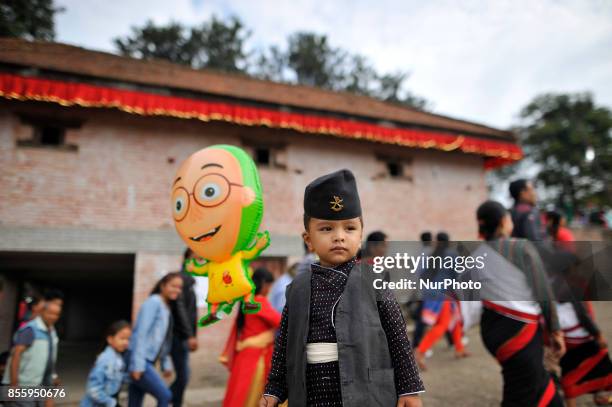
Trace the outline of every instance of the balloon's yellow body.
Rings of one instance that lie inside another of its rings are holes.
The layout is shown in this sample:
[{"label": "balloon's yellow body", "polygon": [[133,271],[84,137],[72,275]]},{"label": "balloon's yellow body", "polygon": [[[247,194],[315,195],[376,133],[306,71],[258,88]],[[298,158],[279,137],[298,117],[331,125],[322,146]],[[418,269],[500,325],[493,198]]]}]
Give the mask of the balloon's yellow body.
[{"label": "balloon's yellow body", "polygon": [[243,265],[243,256],[242,252],[238,252],[227,261],[220,263],[211,262],[203,266],[196,266],[192,268],[192,274],[204,276],[208,276],[209,284],[207,302],[212,304],[225,303],[230,303],[247,295],[252,291],[252,286],[249,279],[248,271]]}]

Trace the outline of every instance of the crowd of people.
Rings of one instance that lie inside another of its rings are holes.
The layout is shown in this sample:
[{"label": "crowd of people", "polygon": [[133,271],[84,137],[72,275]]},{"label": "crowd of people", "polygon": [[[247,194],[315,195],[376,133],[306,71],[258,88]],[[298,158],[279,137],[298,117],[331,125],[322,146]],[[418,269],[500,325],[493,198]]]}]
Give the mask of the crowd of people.
[{"label": "crowd of people", "polygon": [[[98,356],[87,380],[85,395],[80,406],[87,407],[97,406],[114,407],[118,402],[118,396],[123,384],[128,383],[128,406],[142,406],[145,393],[152,395],[160,406],[181,406],[190,375],[189,362],[189,352],[197,350],[197,307],[194,289],[195,279],[183,270],[169,273],[162,277],[153,288],[149,297],[141,305],[134,324],[121,320],[113,322],[105,334],[106,348]],[[2,355],[5,360],[2,384],[14,387],[60,385],[56,367],[59,341],[55,326],[62,313],[63,294],[56,290],[50,290],[40,297],[34,294],[21,309],[19,315],[21,321],[13,337],[11,350]],[[53,406],[53,399],[41,401],[9,401],[7,405],[17,405]],[[184,259],[192,258],[193,254],[189,249],[185,251]],[[174,375],[174,380],[169,387],[164,379]],[[163,374],[159,374],[156,367],[158,363]]]},{"label": "crowd of people", "polygon": [[[550,256],[551,246],[555,256],[572,256],[575,251],[573,234],[566,226],[560,213],[551,210],[543,218],[537,208],[537,194],[531,182],[522,178],[511,183],[510,192],[515,204],[508,210],[500,202],[488,201],[479,206],[476,217],[480,237],[505,260],[486,269],[486,279],[478,307],[481,337],[486,348],[502,367],[503,387],[502,406],[575,406],[577,397],[592,392],[594,404],[607,405],[612,404],[612,366],[607,349],[607,343],[595,321],[591,303],[574,298],[563,286],[553,282],[565,279],[563,273],[567,271],[545,265],[542,257]],[[416,323],[413,342],[416,358],[422,370],[426,367],[425,359],[433,343],[446,334],[449,344],[454,346],[457,358],[465,357],[463,330],[469,313],[474,309],[473,303],[454,300],[452,293],[424,292],[413,313]],[[437,255],[448,256],[457,255],[448,249],[448,236],[443,232],[438,234],[435,248],[429,250]],[[457,278],[453,270],[421,270],[422,277],[438,279]],[[420,236],[427,252],[433,234],[426,232]]]},{"label": "crowd of people", "polygon": [[[294,405],[323,406],[380,405],[421,406],[420,393],[426,390],[418,372],[425,369],[435,343],[445,337],[459,359],[468,357],[466,310],[475,307],[441,291],[422,292],[420,297],[400,305],[389,292],[379,299],[357,288],[355,267],[387,252],[387,235],[381,231],[370,232],[360,252],[364,221],[353,175],[345,170],[315,180],[306,190],[304,204],[304,258],[283,271],[277,279],[265,268],[258,268],[251,273],[261,310],[253,314],[239,310],[219,361],[227,367],[229,376],[223,403],[224,407],[277,406],[289,400]],[[486,245],[506,260],[503,267],[492,268],[478,307],[481,337],[485,347],[499,363],[503,377],[502,406],[576,406],[576,397],[591,392],[597,405],[612,405],[612,364],[589,302],[561,300],[550,281],[556,270],[546,270],[536,243],[547,240],[563,242],[562,248],[571,254],[573,237],[559,212],[550,211],[543,220],[537,207],[537,195],[530,181],[522,179],[510,184],[510,193],[516,203],[510,210],[494,200],[480,204],[473,221]],[[141,306],[134,323],[115,321],[105,335],[107,346],[97,358],[89,374],[81,407],[118,406],[118,395],[123,385],[128,383],[128,406],[141,407],[146,393],[155,397],[158,406],[181,406],[190,375],[189,354],[198,349],[195,279],[184,269],[164,275]],[[51,386],[60,383],[55,368],[59,340],[54,327],[62,312],[63,296],[57,291],[48,291],[44,297],[35,297],[19,312],[22,321],[13,337],[11,352],[0,356],[5,365],[2,384],[13,386]],[[447,232],[423,232],[420,237],[424,252],[433,256],[458,256]],[[456,278],[453,268],[418,269],[419,278],[435,279]],[[343,191],[344,212],[327,206],[329,188]],[[412,345],[408,339],[403,309],[414,322]],[[190,250],[185,250],[184,263],[195,256]],[[529,301],[515,300],[530,292]],[[512,277],[513,287],[501,285]],[[172,374],[175,378],[169,387],[166,381]],[[50,400],[33,404],[50,406]],[[373,382],[377,391],[369,391]]]}]

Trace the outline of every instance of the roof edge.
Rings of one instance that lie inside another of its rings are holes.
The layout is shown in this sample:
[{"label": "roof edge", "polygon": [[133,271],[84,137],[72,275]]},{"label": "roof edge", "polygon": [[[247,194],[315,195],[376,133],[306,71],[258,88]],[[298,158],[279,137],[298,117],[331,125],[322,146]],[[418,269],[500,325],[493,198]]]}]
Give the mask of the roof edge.
[{"label": "roof edge", "polygon": [[80,46],[58,43],[0,38],[0,62],[10,63],[26,67],[33,67],[60,72],[134,84],[190,91],[296,108],[316,110],[368,118],[372,120],[397,122],[398,124],[423,126],[449,131],[471,133],[516,142],[515,138],[510,131],[497,129],[490,126],[431,112],[425,112],[418,109],[343,91],[333,91],[304,85],[275,82],[251,77],[245,74],[222,72],[210,69],[196,70],[190,67],[162,60],[142,60],[118,55],[104,51],[88,49]]}]

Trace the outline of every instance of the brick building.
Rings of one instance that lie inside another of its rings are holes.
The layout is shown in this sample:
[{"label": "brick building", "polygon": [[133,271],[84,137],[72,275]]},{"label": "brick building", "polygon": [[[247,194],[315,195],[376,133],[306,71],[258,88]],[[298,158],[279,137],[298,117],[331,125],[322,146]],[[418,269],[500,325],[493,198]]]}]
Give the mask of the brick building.
[{"label": "brick building", "polygon": [[[268,82],[237,75],[200,71],[160,61],[141,61],[66,45],[0,39],[0,269],[0,351],[7,347],[14,324],[18,300],[30,286],[55,286],[66,292],[66,308],[60,331],[66,343],[98,339],[109,320],[133,316],[157,279],[166,272],[178,269],[183,246],[175,233],[170,210],[169,188],[178,165],[194,151],[219,142],[240,145],[252,153],[260,169],[266,209],[262,226],[271,232],[272,243],[263,260],[276,270],[301,255],[301,206],[304,186],[317,175],[344,167],[352,169],[357,177],[363,205],[366,232],[381,228],[394,240],[416,240],[421,230],[447,230],[454,239],[475,239],[474,209],[487,195],[484,179],[486,169],[522,158],[512,134],[485,126],[377,101],[366,97],[299,86]],[[207,359],[214,363],[229,324],[225,321],[201,335]]]}]

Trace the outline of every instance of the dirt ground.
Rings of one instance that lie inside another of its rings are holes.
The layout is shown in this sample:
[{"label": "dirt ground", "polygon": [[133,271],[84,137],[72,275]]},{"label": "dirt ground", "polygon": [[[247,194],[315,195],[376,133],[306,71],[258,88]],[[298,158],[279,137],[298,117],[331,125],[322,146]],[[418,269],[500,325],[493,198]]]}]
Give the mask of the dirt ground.
[{"label": "dirt ground", "polygon": [[[445,343],[439,343],[432,356],[428,361],[428,369],[422,375],[427,390],[424,396],[424,405],[434,407],[452,405],[458,407],[464,406],[468,407],[475,406],[484,407],[500,405],[502,385],[500,367],[488,353],[481,342],[479,329],[476,327],[468,332],[469,341],[468,348],[472,355],[469,359],[455,360],[452,349],[448,349]],[[607,340],[612,342],[612,302],[595,302],[594,306],[597,320]],[[593,406],[592,396],[586,395],[578,399],[578,406]]]},{"label": "dirt ground", "polygon": [[[423,395],[423,404],[428,407],[447,407],[451,405],[455,407],[487,407],[500,405],[502,384],[500,368],[495,360],[487,352],[481,342],[478,327],[474,327],[467,334],[469,341],[467,348],[472,355],[466,359],[456,360],[452,349],[448,348],[445,340],[440,341],[434,349],[434,355],[427,360],[428,368],[421,374],[427,390]],[[185,396],[185,407],[214,407],[221,406],[228,374],[223,367],[212,368],[203,369],[203,362],[194,357],[192,361],[192,379]],[[594,304],[597,320],[607,339],[612,342],[612,302],[600,302]],[[593,406],[592,399],[589,395],[579,398],[578,406]],[[154,400],[147,395],[145,406],[155,406]],[[63,402],[61,406],[76,405],[75,402]],[[125,394],[122,394],[123,405],[127,405]]]},{"label": "dirt ground", "polygon": [[[421,374],[427,390],[423,395],[423,405],[429,407],[447,407],[451,405],[455,407],[491,407],[500,405],[502,384],[500,368],[496,361],[488,353],[482,344],[478,327],[474,327],[467,333],[469,343],[467,347],[471,354],[468,359],[455,360],[453,350],[448,348],[444,340],[438,343],[434,350],[433,356],[427,360],[428,368]],[[194,382],[187,394],[187,403],[189,407],[203,406],[207,407],[220,406],[224,388],[220,386],[197,388]],[[594,304],[597,320],[607,339],[612,342],[612,302],[600,302]],[[578,406],[593,406],[592,399],[589,395],[579,398]]]}]

